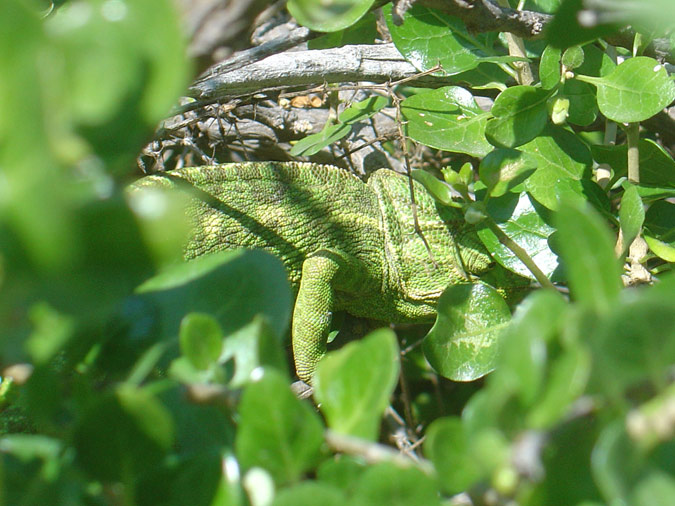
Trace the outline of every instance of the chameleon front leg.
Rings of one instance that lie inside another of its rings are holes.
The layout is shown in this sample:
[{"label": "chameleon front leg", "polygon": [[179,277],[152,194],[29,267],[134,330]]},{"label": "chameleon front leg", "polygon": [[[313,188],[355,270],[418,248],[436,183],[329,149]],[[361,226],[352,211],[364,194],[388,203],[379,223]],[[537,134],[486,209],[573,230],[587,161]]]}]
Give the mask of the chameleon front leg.
[{"label": "chameleon front leg", "polygon": [[330,250],[320,250],[305,259],[303,263],[299,290],[294,309],[292,325],[292,342],[295,366],[299,379],[309,383],[319,361],[326,352],[326,346],[333,312],[335,308],[335,291],[336,287],[348,290],[353,287],[357,287],[364,271],[363,267],[359,261],[348,255]]}]

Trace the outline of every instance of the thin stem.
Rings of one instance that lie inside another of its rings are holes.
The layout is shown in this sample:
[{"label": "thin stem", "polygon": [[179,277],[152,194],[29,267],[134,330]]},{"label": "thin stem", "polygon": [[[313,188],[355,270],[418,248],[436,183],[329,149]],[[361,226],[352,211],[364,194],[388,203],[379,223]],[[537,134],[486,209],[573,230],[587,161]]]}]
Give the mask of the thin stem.
[{"label": "thin stem", "polygon": [[[505,35],[508,43],[509,53],[512,56],[522,57],[526,58],[527,56],[524,44],[522,38],[519,37],[507,31]],[[528,62],[523,62],[519,61],[513,63],[517,73],[517,81],[523,85],[531,85],[534,81],[532,70]],[[499,5],[503,7],[510,7],[508,0],[498,0]]]},{"label": "thin stem", "polygon": [[639,161],[639,123],[635,122],[636,123],[629,123],[626,129],[627,139],[627,154],[628,176],[629,181],[634,184],[639,184],[640,180]]},{"label": "thin stem", "polygon": [[489,228],[497,237],[500,243],[507,247],[528,269],[534,276],[541,286],[550,289],[556,290],[555,287],[547,277],[538,267],[528,253],[502,231],[494,220],[489,216],[485,218],[485,222]]}]

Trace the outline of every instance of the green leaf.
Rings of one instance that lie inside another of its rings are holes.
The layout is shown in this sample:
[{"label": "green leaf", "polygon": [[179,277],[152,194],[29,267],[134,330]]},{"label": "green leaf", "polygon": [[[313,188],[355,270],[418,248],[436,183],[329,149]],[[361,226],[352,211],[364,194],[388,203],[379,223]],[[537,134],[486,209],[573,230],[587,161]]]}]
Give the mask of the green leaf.
[{"label": "green leaf", "polygon": [[555,48],[551,46],[546,46],[540,58],[539,72],[539,76],[542,88],[549,90],[559,84],[561,76],[560,60],[561,56],[561,52],[559,48]]},{"label": "green leaf", "polygon": [[321,132],[314,134],[308,136],[294,144],[290,151],[291,156],[311,156],[317,153],[327,146],[339,140],[348,135],[351,131],[351,126],[347,124],[341,124],[329,125],[327,124]]},{"label": "green leaf", "polygon": [[495,146],[512,148],[527,143],[539,135],[546,125],[548,116],[546,103],[550,95],[550,91],[530,86],[513,86],[503,91],[494,102],[491,112],[494,118],[487,123],[486,130],[486,136],[489,142]]},{"label": "green leaf", "polygon": [[181,351],[184,356],[187,357],[191,364],[198,369],[202,370],[206,369],[218,360],[222,347],[223,336],[222,331],[218,323],[211,315],[200,313],[189,313],[181,320],[179,335]]},{"label": "green leaf", "polygon": [[552,291],[538,291],[530,295],[518,306],[511,322],[503,333],[497,369],[489,381],[490,388],[494,390],[495,384],[502,393],[516,396],[524,407],[530,407],[534,405],[544,389],[549,356],[547,347],[562,326],[568,314],[568,307],[563,297]]},{"label": "green leaf", "polygon": [[[510,194],[498,199],[491,199],[488,203],[488,212],[504,232],[508,236],[526,251],[535,263],[546,276],[550,277],[558,266],[558,258],[549,247],[548,239],[555,230],[545,222],[540,213],[534,206],[526,193]],[[509,270],[525,277],[535,280],[534,276],[512,251],[502,244],[494,233],[489,228],[485,227],[478,230],[478,236],[496,261]]]},{"label": "green leaf", "polygon": [[168,411],[156,398],[144,390],[122,385],[115,392],[104,395],[98,399],[84,412],[75,429],[74,440],[77,462],[94,478],[104,481],[119,481],[146,472],[159,464],[165,456],[173,443],[174,435],[173,421]]},{"label": "green leaf", "polygon": [[448,286],[439,299],[437,320],[423,342],[424,355],[435,370],[445,377],[457,381],[472,381],[490,372],[494,367],[497,354],[498,340],[500,333],[510,319],[510,312],[505,302],[495,289],[479,282],[479,284],[462,284]]},{"label": "green leaf", "polygon": [[424,445],[424,452],[434,464],[444,491],[451,494],[464,491],[484,477],[484,471],[471,452],[471,439],[459,418],[451,417],[445,417],[434,421],[427,430]]},{"label": "green leaf", "polygon": [[406,126],[407,134],[413,139],[428,146],[453,152],[458,152],[480,157],[486,155],[491,149],[485,138],[485,128],[488,116],[475,102],[471,93],[462,87],[452,86],[422,92],[408,98],[401,103],[401,111],[408,122]]},{"label": "green leaf", "polygon": [[644,226],[651,234],[657,237],[662,237],[675,240],[675,202],[666,200],[660,200],[651,204],[645,215]]},{"label": "green leaf", "polygon": [[675,291],[675,278],[671,275],[662,279],[660,284],[641,291],[625,291],[612,310],[595,330],[587,336],[592,347],[594,364],[593,375],[595,385],[607,394],[621,396],[624,390],[649,381],[657,388],[665,383],[669,368],[675,363],[675,298],[671,297]]},{"label": "green leaf", "polygon": [[572,298],[599,313],[606,313],[614,304],[621,290],[621,269],[613,251],[613,240],[605,223],[593,209],[567,205],[562,205],[556,216],[557,229],[560,235],[560,250],[569,282]]},{"label": "green leaf", "polygon": [[347,503],[347,499],[343,491],[333,486],[319,482],[309,481],[303,481],[303,482],[281,490],[273,500],[271,506],[313,506],[319,504],[329,506],[342,506]]},{"label": "green leaf", "polygon": [[364,44],[373,44],[379,36],[377,28],[375,13],[371,10],[354,24],[343,30],[327,33],[319,37],[312,39],[307,42],[308,49],[323,49],[341,47],[349,45]]},{"label": "green leaf", "polygon": [[355,436],[370,440],[376,440],[381,417],[389,403],[399,375],[399,352],[396,337],[391,330],[382,329],[371,333],[362,340],[350,343],[341,349],[328,353],[318,364],[317,371],[313,379],[314,395],[331,429],[338,433]]},{"label": "green leaf", "polygon": [[[447,184],[435,177],[431,174],[422,169],[414,169],[412,172],[413,179],[421,183],[430,195],[438,202],[447,206],[457,206],[457,204],[453,198],[453,194],[449,184]],[[451,171],[450,171],[446,173],[457,174]]]},{"label": "green leaf", "polygon": [[315,31],[322,32],[334,32],[348,27],[355,23],[370,10],[374,0],[327,0],[319,3],[314,0],[289,0],[287,7],[290,14],[301,24]]},{"label": "green leaf", "polygon": [[645,213],[644,206],[635,186],[626,182],[624,194],[621,199],[621,203],[619,213],[619,220],[622,233],[624,249],[626,250],[638,235],[640,231],[645,218]]},{"label": "green leaf", "polygon": [[637,506],[651,506],[657,504],[671,504],[675,502],[675,480],[672,475],[662,471],[655,471],[650,473],[638,483],[634,490],[630,504]]},{"label": "green leaf", "polygon": [[[642,185],[660,186],[666,188],[675,186],[675,161],[662,147],[650,139],[640,139],[638,146],[639,151],[640,181]],[[627,146],[623,144],[619,146],[593,145],[591,149],[594,159],[599,163],[607,163],[613,170],[612,183],[627,174]]]},{"label": "green leaf", "polygon": [[391,6],[384,9],[388,27],[395,45],[402,55],[420,71],[426,71],[441,65],[443,74],[452,75],[475,68],[486,54],[478,41],[468,33],[462,22],[458,19],[436,10],[415,5],[405,13],[403,25],[398,26],[393,23],[391,11]]},{"label": "green leaf", "polygon": [[188,83],[189,70],[186,57],[185,42],[172,2],[165,0],[154,2],[107,2],[103,0],[95,0],[86,3],[66,2],[45,20],[45,27],[53,43],[51,50],[58,50],[61,55],[52,55],[50,61],[59,61],[59,66],[50,70],[57,80],[48,84],[60,106],[67,106],[67,124],[55,129],[65,134],[76,125],[83,136],[92,146],[97,155],[110,164],[109,168],[127,174],[129,164],[137,154],[139,142],[152,132],[157,122],[164,117]]},{"label": "green leaf", "polygon": [[414,467],[401,468],[391,463],[385,462],[366,469],[356,486],[349,504],[356,506],[387,505],[396,506],[413,506],[417,505],[440,506],[440,501],[435,480],[418,469]]},{"label": "green leaf", "polygon": [[[245,251],[241,250],[209,254],[184,263],[178,264],[149,280],[137,289],[138,298],[155,308],[159,334],[166,338],[178,335],[179,326],[183,316],[191,312],[207,313],[215,317],[222,329],[224,335],[229,335],[252,321],[256,314],[264,314],[276,336],[283,336],[286,331],[290,315],[291,297],[285,270],[279,260],[270,254],[260,251]],[[147,325],[143,321],[135,324]]]},{"label": "green leaf", "polygon": [[585,126],[590,125],[596,119],[598,109],[596,95],[594,88],[589,84],[572,79],[573,80],[567,80],[563,86],[562,95],[570,100],[568,122],[576,125]]},{"label": "green leaf", "polygon": [[619,24],[604,23],[595,21],[588,26],[580,24],[580,11],[587,9],[585,8],[583,0],[563,0],[560,8],[556,11],[555,16],[551,22],[547,24],[545,32],[546,39],[553,47],[565,48],[597,39],[611,34],[615,32],[620,28]]},{"label": "green leaf", "polygon": [[232,388],[240,387],[249,381],[254,370],[259,367],[273,368],[282,373],[287,374],[287,363],[285,354],[278,335],[274,332],[272,327],[264,316],[257,314],[250,323],[228,336],[225,340],[219,362],[224,363],[233,360],[235,371],[233,376],[229,383]]},{"label": "green leaf", "polygon": [[317,478],[321,481],[346,491],[351,491],[363,474],[366,464],[360,457],[352,456],[344,454],[337,454],[334,458],[323,461],[319,466],[317,470]]},{"label": "green leaf", "polygon": [[574,46],[567,48],[563,54],[561,62],[567,70],[571,70],[581,66],[584,61],[584,57],[585,57],[583,48],[579,46]]},{"label": "green leaf", "polygon": [[316,463],[323,440],[323,428],[319,417],[307,403],[296,398],[285,379],[275,371],[265,371],[259,381],[249,384],[244,392],[239,407],[239,426],[236,434],[235,447],[238,461],[244,470],[257,466],[267,470],[278,484],[296,481]]},{"label": "green leaf", "polygon": [[[592,161],[591,153],[586,145],[572,132],[560,127],[548,126],[540,135],[530,142],[520,147],[522,151],[529,153],[537,159],[537,170],[525,182],[526,188],[537,201],[550,209],[558,209],[560,196],[569,186],[569,182],[577,181],[589,174]],[[584,191],[582,186],[578,184],[579,195]]]},{"label": "green leaf", "polygon": [[338,118],[341,123],[348,124],[352,124],[370,118],[388,104],[388,98],[381,96],[372,96],[362,101],[351,104],[352,105],[341,112]]},{"label": "green leaf", "polygon": [[586,348],[579,345],[571,346],[554,359],[548,364],[549,374],[544,389],[536,404],[527,417],[527,425],[534,429],[548,429],[556,426],[568,413],[573,402],[583,394],[590,375],[592,362],[590,353]]},{"label": "green leaf", "polygon": [[615,68],[611,73],[602,78],[578,75],[577,79],[597,86],[597,100],[600,111],[608,118],[614,121],[624,123],[643,121],[655,115],[675,99],[675,84],[670,78],[665,68],[656,60],[646,57],[636,57],[626,60]]},{"label": "green leaf", "polygon": [[510,189],[519,184],[532,174],[537,166],[537,162],[536,158],[527,153],[513,149],[495,149],[489,153],[480,163],[479,168],[479,174],[480,180],[486,185],[489,197],[499,197],[507,193]]},{"label": "green leaf", "polygon": [[671,243],[670,244],[647,235],[644,236],[645,240],[650,249],[655,255],[664,260],[668,262],[675,262],[675,244]]}]

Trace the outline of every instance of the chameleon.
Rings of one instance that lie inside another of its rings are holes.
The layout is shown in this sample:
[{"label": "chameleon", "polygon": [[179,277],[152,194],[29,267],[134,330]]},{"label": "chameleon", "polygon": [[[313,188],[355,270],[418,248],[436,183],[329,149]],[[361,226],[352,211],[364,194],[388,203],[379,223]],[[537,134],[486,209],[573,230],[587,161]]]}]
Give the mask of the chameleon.
[{"label": "chameleon", "polygon": [[489,269],[492,261],[476,234],[457,209],[438,205],[421,184],[413,181],[419,231],[415,226],[408,178],[389,169],[379,169],[372,174],[366,183],[347,171],[334,166],[305,162],[248,162],[184,168],[144,177],[134,184],[135,188],[156,186],[189,192],[187,211],[191,231],[184,250],[185,260],[220,251],[242,248],[261,248],[277,256],[284,263],[295,298],[291,328],[293,357],[298,378],[309,383],[319,361],[325,353],[333,312],[345,311],[355,316],[394,323],[429,322],[435,318],[437,301],[447,285],[467,282]]}]

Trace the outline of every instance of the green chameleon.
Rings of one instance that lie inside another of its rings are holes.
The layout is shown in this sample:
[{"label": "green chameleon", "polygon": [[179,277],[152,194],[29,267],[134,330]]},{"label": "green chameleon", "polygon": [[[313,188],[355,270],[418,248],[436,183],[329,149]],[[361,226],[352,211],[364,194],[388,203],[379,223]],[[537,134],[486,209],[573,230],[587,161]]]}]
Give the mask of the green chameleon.
[{"label": "green chameleon", "polygon": [[188,209],[192,232],[184,253],[187,259],[219,251],[240,248],[261,248],[275,254],[284,264],[296,295],[291,332],[295,366],[300,379],[310,381],[317,364],[325,352],[333,312],[343,310],[353,315],[396,323],[433,321],[439,297],[447,285],[467,282],[490,267],[491,260],[472,227],[466,224],[459,210],[439,206],[419,183],[413,182],[417,208],[417,219],[421,233],[415,230],[408,179],[390,170],[379,169],[365,183],[344,170],[328,165],[288,162],[252,162],[188,168],[146,177],[134,187],[160,186],[180,189],[190,193]]}]

